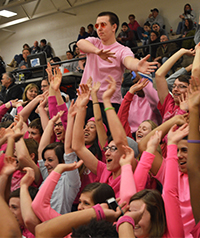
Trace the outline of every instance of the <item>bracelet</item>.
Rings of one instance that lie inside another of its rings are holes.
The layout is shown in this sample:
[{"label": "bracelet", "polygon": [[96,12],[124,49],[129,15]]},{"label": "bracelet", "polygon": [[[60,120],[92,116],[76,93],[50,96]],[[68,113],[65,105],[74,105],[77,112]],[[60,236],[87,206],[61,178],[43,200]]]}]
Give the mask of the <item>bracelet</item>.
[{"label": "bracelet", "polygon": [[103,210],[101,206],[99,205],[101,204],[95,204],[97,205],[93,206],[94,211],[95,210],[97,221],[101,220],[105,220],[105,218],[106,218]]},{"label": "bracelet", "polygon": [[11,106],[12,108],[12,103],[13,102],[9,101]]},{"label": "bracelet", "polygon": [[111,110],[115,110],[115,108],[113,107],[108,107],[104,109],[104,111]]},{"label": "bracelet", "polygon": [[133,219],[134,218],[129,217],[131,216],[124,215],[126,216],[122,216],[117,222],[116,227],[117,233],[119,228],[119,227],[122,223],[127,222],[133,226],[133,230],[135,226],[135,223]]},{"label": "bracelet", "polygon": [[99,102],[94,102],[93,105],[95,104],[99,104]]},{"label": "bracelet", "polygon": [[200,140],[187,140],[188,143],[200,143]]}]

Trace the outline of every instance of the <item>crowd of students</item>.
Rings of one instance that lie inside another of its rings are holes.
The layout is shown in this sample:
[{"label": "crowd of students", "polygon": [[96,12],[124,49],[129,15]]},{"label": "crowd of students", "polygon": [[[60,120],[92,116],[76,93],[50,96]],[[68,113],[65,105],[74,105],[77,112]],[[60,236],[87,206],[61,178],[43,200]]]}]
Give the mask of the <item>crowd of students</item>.
[{"label": "crowd of students", "polygon": [[[157,71],[155,78],[157,90],[153,89],[152,82],[140,75],[154,71],[156,63],[147,61],[150,55],[140,60],[136,59],[131,51],[117,42],[115,36],[119,23],[117,15],[111,12],[102,12],[97,16],[96,25],[98,38],[91,37],[79,40],[78,46],[88,57],[76,100],[72,100],[68,110],[60,91],[62,73],[58,67],[52,68],[51,63],[47,65],[48,82],[45,81],[48,90],[43,90],[43,94],[38,94],[38,87],[33,84],[27,87],[24,92],[23,102],[15,98],[9,100],[0,106],[0,115],[1,119],[0,138],[1,151],[0,162],[0,218],[1,224],[0,237],[138,237],[200,237],[200,219],[199,198],[200,172],[199,168],[200,140],[200,68],[200,43],[192,50],[182,48],[168,59]],[[194,57],[190,76],[183,75],[166,80],[165,77],[172,66],[184,53]],[[122,101],[120,90],[125,67],[131,71],[135,71],[133,84]],[[12,123],[10,113],[12,108],[16,108],[15,119]],[[6,75],[4,83],[10,80]],[[112,202],[117,206],[112,210]]]}]

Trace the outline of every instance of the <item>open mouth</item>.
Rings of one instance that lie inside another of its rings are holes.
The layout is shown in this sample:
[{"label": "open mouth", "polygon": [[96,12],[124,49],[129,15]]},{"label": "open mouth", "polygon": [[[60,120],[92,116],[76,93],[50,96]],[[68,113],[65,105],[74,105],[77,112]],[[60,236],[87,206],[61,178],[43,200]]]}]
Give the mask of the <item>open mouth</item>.
[{"label": "open mouth", "polygon": [[106,162],[108,163],[112,162],[112,159],[107,159]]},{"label": "open mouth", "polygon": [[134,228],[134,230],[136,230],[140,228],[139,224],[138,226],[137,224]]},{"label": "open mouth", "polygon": [[180,162],[179,161],[180,165],[182,165],[186,164],[186,160],[185,162]]}]

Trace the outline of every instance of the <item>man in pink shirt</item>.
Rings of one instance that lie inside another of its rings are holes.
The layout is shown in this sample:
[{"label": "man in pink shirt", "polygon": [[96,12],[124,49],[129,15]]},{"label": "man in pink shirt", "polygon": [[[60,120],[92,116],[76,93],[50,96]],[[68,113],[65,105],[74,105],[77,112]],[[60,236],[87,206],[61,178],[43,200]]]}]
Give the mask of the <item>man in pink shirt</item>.
[{"label": "man in pink shirt", "polygon": [[[136,71],[140,71],[147,74],[153,71],[155,67],[153,62],[147,62],[148,56],[141,60],[134,58],[134,55],[130,49],[118,43],[116,40],[115,34],[118,28],[119,24],[119,20],[116,14],[109,12],[103,12],[98,15],[95,26],[96,27],[99,38],[89,37],[88,38],[79,40],[77,44],[81,51],[87,54],[87,60],[85,68],[81,82],[81,84],[86,83],[88,78],[91,76],[94,83],[98,81],[101,82],[101,86],[97,94],[100,105],[103,110],[102,98],[103,92],[107,89],[108,83],[106,80],[109,74],[116,80],[117,84],[117,88],[111,100],[111,102],[117,111],[121,102],[121,88],[122,78],[125,68]],[[92,102],[90,101],[88,105],[88,114],[86,119],[93,116],[92,107]]]}]

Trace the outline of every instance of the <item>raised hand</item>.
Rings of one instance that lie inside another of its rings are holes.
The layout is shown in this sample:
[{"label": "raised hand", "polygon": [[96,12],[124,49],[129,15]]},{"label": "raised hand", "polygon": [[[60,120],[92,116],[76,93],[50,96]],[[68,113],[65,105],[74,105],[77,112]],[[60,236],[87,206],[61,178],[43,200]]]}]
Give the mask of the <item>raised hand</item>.
[{"label": "raised hand", "polygon": [[20,130],[21,132],[23,125],[23,117],[19,114],[18,113],[15,117],[15,122],[17,123],[13,129],[17,131]]},{"label": "raised hand", "polygon": [[54,125],[56,121],[63,115],[64,111],[60,111],[54,116],[53,117],[50,121],[51,121]]},{"label": "raised hand", "polygon": [[35,173],[33,169],[29,167],[25,167],[24,166],[23,171],[26,172],[25,176],[21,179],[20,184],[22,186],[24,185],[28,188],[33,183],[35,179]]},{"label": "raised hand", "polygon": [[178,98],[179,102],[179,106],[181,110],[183,110],[187,112],[189,108],[188,105],[188,96],[187,91],[186,93],[182,93]]},{"label": "raised hand", "polygon": [[198,78],[192,77],[191,76],[190,84],[188,88],[188,92],[189,98],[188,97],[189,110],[190,110],[194,107],[199,107],[200,103],[200,83]]},{"label": "raised hand", "polygon": [[111,50],[105,50],[101,49],[103,50],[99,50],[97,53],[98,56],[102,59],[110,63],[112,63],[112,61],[108,58],[116,58],[114,55],[116,54],[109,51]]},{"label": "raised hand", "polygon": [[57,91],[59,90],[62,79],[62,74],[59,68],[55,68],[54,71],[53,77],[51,79],[50,85],[53,90]]},{"label": "raised hand", "polygon": [[149,140],[147,144],[147,147],[146,151],[148,151],[150,153],[154,154],[161,140],[162,132],[163,131],[156,131],[154,135],[152,136],[151,137]]},{"label": "raised hand", "polygon": [[18,169],[18,164],[15,158],[14,158],[10,156],[5,156],[4,161],[4,165],[1,171],[2,174],[9,176]]},{"label": "raised hand", "polygon": [[70,106],[68,110],[68,118],[71,117],[75,118],[73,117],[75,116],[77,112],[76,103],[75,104],[73,98],[70,105]]},{"label": "raised hand", "polygon": [[188,56],[194,56],[195,54],[195,50],[191,49],[185,49],[184,48],[185,52],[184,54]]},{"label": "raised hand", "polygon": [[114,93],[116,89],[116,83],[115,79],[111,76],[109,75],[108,77],[110,78],[105,80],[109,83],[107,90],[103,93],[103,100],[108,99],[110,100]]},{"label": "raised hand", "polygon": [[129,216],[129,217],[133,218],[133,219],[135,223],[135,225],[140,221],[146,208],[146,204],[143,204],[140,208],[139,210],[131,211],[126,212],[125,215],[125,216]]},{"label": "raised hand", "polygon": [[50,63],[48,61],[46,71],[48,75],[48,79],[49,83],[52,81],[54,76],[53,77],[52,71],[52,67]]},{"label": "raised hand", "polygon": [[141,72],[147,74],[151,74],[149,73],[154,72],[157,67],[155,65],[159,63],[157,62],[150,62],[146,61],[150,58],[150,54],[148,55],[139,61],[138,64],[137,70]]},{"label": "raised hand", "polygon": [[189,127],[187,123],[184,124],[180,127],[177,129],[177,125],[174,125],[170,130],[168,133],[168,145],[171,144],[176,144],[182,139],[186,136],[188,135],[189,131]]},{"label": "raised hand", "polygon": [[145,87],[146,87],[146,86],[149,82],[149,80],[148,79],[144,79],[143,82],[141,78],[139,81],[132,86],[130,87],[129,91],[132,95],[133,94],[138,91],[139,91]]},{"label": "raised hand", "polygon": [[132,162],[134,159],[134,151],[128,146],[123,146],[124,150],[125,150],[125,154],[122,155],[119,162],[121,166],[128,164],[132,164]]},{"label": "raised hand", "polygon": [[70,171],[74,170],[78,168],[83,164],[83,160],[79,160],[78,162],[74,162],[69,164],[62,163],[57,165],[55,169],[53,170],[56,172],[57,172],[61,174],[66,171]]},{"label": "raised hand", "polygon": [[81,84],[80,87],[81,90],[77,89],[78,95],[78,97],[76,101],[77,107],[86,107],[89,101],[90,94],[90,90],[87,84]]}]

